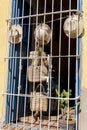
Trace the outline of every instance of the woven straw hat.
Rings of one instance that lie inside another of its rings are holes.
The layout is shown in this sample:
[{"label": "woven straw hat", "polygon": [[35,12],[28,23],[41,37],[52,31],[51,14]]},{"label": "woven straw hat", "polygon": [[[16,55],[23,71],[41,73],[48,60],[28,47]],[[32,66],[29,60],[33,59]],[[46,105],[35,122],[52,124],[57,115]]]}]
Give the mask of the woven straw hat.
[{"label": "woven straw hat", "polygon": [[52,32],[50,28],[47,24],[43,23],[41,24],[40,24],[36,27],[34,32],[35,40],[38,44],[48,44],[50,42],[51,38],[51,36]]},{"label": "woven straw hat", "polygon": [[70,16],[65,20],[63,28],[66,35],[67,36],[71,38],[75,38],[81,35],[83,31],[83,20],[81,16],[74,14]]},{"label": "woven straw hat", "polygon": [[22,27],[19,25],[11,25],[9,30],[8,37],[8,41],[14,44],[17,44],[21,42],[22,40]]}]

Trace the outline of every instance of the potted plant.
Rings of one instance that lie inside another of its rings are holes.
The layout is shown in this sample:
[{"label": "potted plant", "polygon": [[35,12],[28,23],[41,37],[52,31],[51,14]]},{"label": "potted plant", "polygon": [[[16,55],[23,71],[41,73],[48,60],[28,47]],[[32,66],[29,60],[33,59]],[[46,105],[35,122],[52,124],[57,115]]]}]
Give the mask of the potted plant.
[{"label": "potted plant", "polygon": [[[75,119],[74,115],[75,117],[74,113],[74,110],[75,106],[71,107],[69,107],[68,105],[69,100],[67,99],[72,95],[72,91],[71,89],[68,93],[64,88],[63,90],[60,94],[60,99],[61,97],[60,102],[60,109],[59,124],[60,130],[74,130],[75,128],[76,123]],[[58,90],[56,90],[57,95],[59,95]],[[68,106],[69,108],[68,110]]]}]

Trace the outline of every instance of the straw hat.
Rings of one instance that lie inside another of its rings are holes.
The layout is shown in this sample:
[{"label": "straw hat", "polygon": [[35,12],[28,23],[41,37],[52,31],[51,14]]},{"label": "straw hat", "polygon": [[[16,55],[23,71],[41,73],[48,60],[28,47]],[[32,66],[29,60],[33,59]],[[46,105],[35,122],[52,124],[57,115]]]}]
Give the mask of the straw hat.
[{"label": "straw hat", "polygon": [[50,42],[51,38],[51,30],[49,26],[47,24],[43,23],[41,24],[39,24],[35,29],[34,33],[35,39],[37,43],[42,45],[43,44],[48,44]]},{"label": "straw hat", "polygon": [[75,38],[81,35],[83,31],[83,21],[81,16],[74,14],[72,15],[71,15],[65,20],[63,28],[66,35],[67,36],[71,38]]},{"label": "straw hat", "polygon": [[11,25],[9,29],[8,36],[8,41],[14,44],[17,44],[21,42],[22,40],[22,27],[19,25]]}]

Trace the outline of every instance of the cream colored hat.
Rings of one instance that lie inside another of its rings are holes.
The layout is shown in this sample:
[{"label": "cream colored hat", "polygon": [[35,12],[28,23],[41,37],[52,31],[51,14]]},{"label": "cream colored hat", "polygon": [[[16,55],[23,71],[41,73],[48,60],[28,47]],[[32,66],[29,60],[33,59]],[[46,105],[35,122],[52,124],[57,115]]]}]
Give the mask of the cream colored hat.
[{"label": "cream colored hat", "polygon": [[83,31],[83,20],[81,16],[74,14],[70,16],[65,20],[63,28],[66,35],[67,36],[69,37],[70,35],[70,38],[75,38],[81,35]]},{"label": "cream colored hat", "polygon": [[43,23],[41,24],[40,24],[36,27],[34,32],[35,40],[38,44],[48,44],[50,42],[51,38],[51,36],[52,32],[50,28],[47,24]]},{"label": "cream colored hat", "polygon": [[19,25],[11,25],[9,29],[8,36],[8,41],[14,44],[17,44],[21,42],[22,40],[22,27]]}]

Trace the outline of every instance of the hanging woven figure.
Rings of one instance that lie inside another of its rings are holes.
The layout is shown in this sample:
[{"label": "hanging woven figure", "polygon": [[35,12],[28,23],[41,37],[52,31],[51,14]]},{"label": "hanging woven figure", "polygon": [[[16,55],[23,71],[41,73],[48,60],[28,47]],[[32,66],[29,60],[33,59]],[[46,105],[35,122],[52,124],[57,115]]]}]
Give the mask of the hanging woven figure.
[{"label": "hanging woven figure", "polygon": [[[45,81],[46,79],[47,74],[48,76],[48,70],[47,66],[46,53],[44,52],[43,51],[41,55],[41,52],[37,51],[32,51],[34,52],[30,52],[30,56],[31,60],[32,60],[30,65],[29,65],[27,73],[28,77],[28,80],[31,82],[36,82]],[[35,52],[36,54],[37,55],[34,54]],[[44,57],[46,58],[43,58]]]},{"label": "hanging woven figure", "polygon": [[31,82],[39,82],[47,80],[48,73],[48,69],[47,67],[48,63],[47,60],[47,56],[45,52],[44,52],[42,48],[43,48],[43,45],[45,45],[49,43],[51,38],[51,31],[50,27],[46,24],[43,23],[43,24],[38,25],[35,29],[34,34],[35,40],[37,44],[37,46],[36,51],[34,51],[30,52],[30,59],[32,60],[31,65],[29,65],[27,73],[28,77],[28,80]]},{"label": "hanging woven figure", "polygon": [[[51,31],[50,27],[46,24],[43,23],[43,24],[38,25],[35,29],[34,34],[35,40],[37,44],[36,51],[31,51],[30,54],[31,64],[29,65],[27,73],[28,79],[31,82],[37,82],[41,83],[42,81],[46,81],[48,76],[48,58],[46,54],[43,49],[45,45],[49,43],[51,39]],[[40,111],[47,111],[48,104],[48,100],[47,95],[44,90],[44,86],[40,84],[39,84],[33,92],[31,92],[30,105],[30,109],[35,112],[34,117],[36,121],[40,114]]]}]

